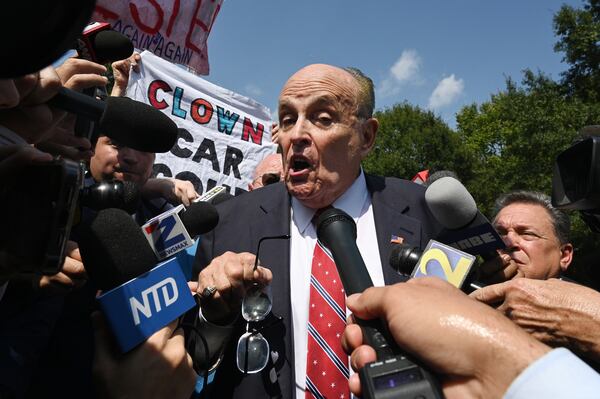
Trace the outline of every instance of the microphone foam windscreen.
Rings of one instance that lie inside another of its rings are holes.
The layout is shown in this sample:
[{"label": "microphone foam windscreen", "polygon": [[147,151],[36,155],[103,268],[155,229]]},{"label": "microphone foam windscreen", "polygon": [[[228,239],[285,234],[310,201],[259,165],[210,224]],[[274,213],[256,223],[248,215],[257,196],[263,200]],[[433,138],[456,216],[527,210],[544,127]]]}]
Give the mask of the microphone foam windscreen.
[{"label": "microphone foam windscreen", "polygon": [[84,266],[89,276],[101,290],[109,290],[143,274],[151,269],[156,264],[156,258],[141,229],[125,211],[119,209],[111,208],[100,211],[89,225],[81,225],[81,235],[78,242]]},{"label": "microphone foam windscreen", "polygon": [[106,100],[106,109],[99,122],[100,133],[116,140],[123,145],[144,152],[164,153],[170,151],[177,139],[177,126],[167,115],[147,104],[124,97],[115,97],[109,96]]},{"label": "microphone foam windscreen", "polygon": [[129,38],[118,32],[113,30],[105,30],[97,33],[93,39],[93,44],[97,60],[101,63],[126,59],[131,56],[134,50],[133,44]]},{"label": "microphone foam windscreen", "polygon": [[0,24],[0,37],[4,38],[0,44],[0,52],[4,54],[0,68],[0,79],[13,78],[41,70],[56,60],[75,44],[77,38],[89,21],[95,6],[95,0],[71,0],[67,1],[2,1],[2,24]]},{"label": "microphone foam windscreen", "polygon": [[214,206],[206,202],[196,202],[187,207],[185,211],[180,213],[181,220],[191,237],[194,237],[208,232],[215,228],[219,220],[219,214]]},{"label": "microphone foam windscreen", "polygon": [[131,214],[135,213],[138,210],[141,198],[138,184],[134,182],[130,181],[123,181],[123,196],[122,209]]},{"label": "microphone foam windscreen", "polygon": [[222,191],[214,197],[208,201],[207,202],[215,206],[230,199],[235,197],[233,195],[226,191]]},{"label": "microphone foam windscreen", "polygon": [[445,228],[452,229],[462,228],[471,222],[475,217],[478,211],[475,201],[466,188],[457,180],[451,177],[443,177],[432,183],[427,189],[425,193],[425,200],[432,214]]}]

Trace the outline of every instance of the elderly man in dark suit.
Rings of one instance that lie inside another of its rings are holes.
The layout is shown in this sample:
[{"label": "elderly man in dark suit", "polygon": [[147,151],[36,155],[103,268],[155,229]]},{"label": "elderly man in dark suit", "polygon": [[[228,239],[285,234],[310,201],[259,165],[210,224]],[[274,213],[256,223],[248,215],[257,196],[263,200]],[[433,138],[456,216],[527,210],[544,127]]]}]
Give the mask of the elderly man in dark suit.
[{"label": "elderly man in dark suit", "polygon": [[[404,180],[365,175],[360,164],[374,146],[379,122],[373,118],[374,94],[372,81],[357,69],[315,64],[301,69],[288,80],[281,92],[279,100],[279,143],[283,149],[284,180],[226,202],[219,208],[222,218],[218,228],[202,238],[196,265],[200,271],[197,290],[200,295],[202,326],[210,346],[212,364],[218,366],[212,392],[215,397],[254,398],[283,397],[324,397],[349,398],[347,379],[349,374],[348,357],[341,352],[339,340],[345,319],[344,292],[335,267],[317,242],[313,219],[318,210],[331,206],[342,209],[354,219],[357,225],[357,245],[375,285],[391,284],[403,280],[387,264],[392,245],[391,236],[401,237],[408,243],[423,247],[439,228],[425,207],[423,187]],[[252,374],[241,372],[236,354],[236,341],[246,330],[259,329],[270,345],[268,366],[262,371]],[[240,305],[249,288],[256,284],[270,287],[272,313],[264,322],[247,324],[240,314]],[[263,237],[291,235],[290,241],[274,240],[263,241],[259,254],[261,266],[253,270],[258,241]],[[282,318],[283,322],[273,323],[274,315]]]}]

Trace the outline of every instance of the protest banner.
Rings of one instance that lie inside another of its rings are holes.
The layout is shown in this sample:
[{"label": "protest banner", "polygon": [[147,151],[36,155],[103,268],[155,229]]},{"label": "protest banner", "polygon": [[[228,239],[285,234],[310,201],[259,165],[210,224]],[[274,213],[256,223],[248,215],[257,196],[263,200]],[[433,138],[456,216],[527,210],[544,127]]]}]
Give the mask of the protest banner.
[{"label": "protest banner", "polygon": [[269,109],[253,100],[213,84],[144,50],[141,54],[142,59],[139,73],[131,72],[127,92],[129,97],[151,105],[170,116],[179,127],[179,136],[177,142],[169,153],[157,154],[154,169],[158,176],[174,177],[191,181],[199,194],[209,190],[217,185],[225,185],[233,195],[244,191],[252,180],[252,174],[258,163],[266,156],[276,152],[276,145],[271,142],[271,126]]},{"label": "protest banner", "polygon": [[128,37],[132,42],[135,48],[148,50],[160,57],[175,63],[187,65],[197,74],[208,75],[209,69],[207,46],[207,40],[212,27],[220,9],[223,0],[195,0],[191,1],[169,0],[98,0],[92,19],[94,21],[111,23],[113,29]]}]

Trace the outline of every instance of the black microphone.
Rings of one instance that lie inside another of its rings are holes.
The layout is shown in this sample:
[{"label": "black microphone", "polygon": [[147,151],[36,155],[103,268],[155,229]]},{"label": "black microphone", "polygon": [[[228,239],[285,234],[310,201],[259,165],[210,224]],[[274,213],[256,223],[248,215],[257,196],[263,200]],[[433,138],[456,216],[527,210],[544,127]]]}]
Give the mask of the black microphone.
[{"label": "black microphone", "polygon": [[[118,32],[112,30],[110,24],[106,23],[99,23],[95,22],[86,27],[77,42],[77,50],[79,57],[93,62],[103,64],[114,61],[128,58],[133,53],[134,48],[130,39]],[[77,137],[85,137],[95,142],[95,125],[93,121],[83,116],[79,115],[76,121],[74,130]],[[86,96],[104,98],[108,95],[104,86],[87,88],[82,91]],[[109,68],[109,79],[113,80],[112,72]]]},{"label": "black microphone", "polygon": [[[411,277],[419,267],[419,264],[422,258],[423,252],[418,247],[405,243],[395,244],[390,254],[389,265],[398,273],[405,276]],[[466,275],[458,288],[467,293],[474,291],[481,288],[486,285],[474,280],[474,274],[470,273],[472,265],[465,271]],[[460,252],[462,251],[454,250]],[[437,277],[442,277],[438,275]]]},{"label": "black microphone", "polygon": [[130,214],[134,213],[138,210],[141,197],[140,196],[139,188],[136,183],[129,181],[106,181],[94,184],[90,186],[81,189],[79,195],[79,201],[81,205],[96,210],[100,210],[108,208],[116,208],[124,210]]},{"label": "black microphone", "polygon": [[475,201],[469,192],[458,180],[451,177],[443,177],[432,183],[425,192],[425,201],[435,219],[446,229],[439,234],[437,240],[473,255],[479,255],[488,260],[498,257],[496,250],[506,248],[505,244],[497,232],[484,215],[479,212]]},{"label": "black microphone", "polygon": [[152,250],[148,244],[139,227],[128,213],[122,210],[112,208],[99,211],[90,224],[81,224],[80,236],[78,244],[86,271],[90,278],[100,290],[109,290],[149,271],[156,264],[156,259]]},{"label": "black microphone", "polygon": [[219,216],[214,206],[206,202],[196,202],[185,208],[181,205],[166,211],[146,222],[141,228],[148,242],[159,260],[164,260],[182,251],[195,245],[193,238],[201,234],[211,231],[217,224],[219,220]]},{"label": "black microphone", "polygon": [[90,224],[82,226],[79,245],[84,266],[90,278],[103,292],[97,299],[122,351],[127,352],[145,340],[155,332],[177,318],[196,305],[177,259],[172,258],[157,265],[155,256],[138,225],[127,213],[118,209],[106,209],[99,212]]},{"label": "black microphone", "polygon": [[134,48],[133,44],[129,38],[118,32],[112,29],[110,24],[105,22],[93,22],[87,25],[77,40],[76,47],[79,57],[93,62],[102,64],[125,59],[132,55]]},{"label": "black microphone", "polygon": [[48,103],[55,107],[84,117],[97,122],[100,133],[114,139],[123,145],[144,152],[164,153],[170,151],[177,139],[177,125],[165,114],[149,105],[124,97],[108,97],[103,101],[63,87]]},{"label": "black microphone", "polygon": [[356,244],[356,239],[357,235],[355,222],[350,216],[340,209],[334,208],[329,208],[320,214],[317,220],[317,236],[320,242],[326,246],[331,252],[346,293],[348,295],[362,292],[373,285],[372,281]]},{"label": "black microphone", "polygon": [[73,44],[79,36],[91,17],[95,7],[96,0],[70,1],[43,1],[39,2],[17,1],[8,1],[2,2],[2,24],[0,28],[0,35],[3,39],[0,50],[4,56],[0,65],[0,79],[16,78],[31,73],[37,72],[60,58]]},{"label": "black microphone", "polygon": [[187,207],[184,211],[180,213],[180,217],[183,224],[191,237],[195,237],[213,230],[217,225],[219,221],[219,215],[215,207],[211,203],[205,202],[196,202]]},{"label": "black microphone", "polygon": [[[376,352],[378,361],[366,365],[360,371],[360,377],[363,388],[363,398],[412,398],[420,395],[424,398],[443,398],[439,385],[435,379],[428,371],[417,365],[399,352],[384,323],[379,319],[366,321],[355,318],[357,323],[361,326],[365,340]],[[317,236],[320,242],[330,250],[347,295],[362,292],[373,285],[356,243],[356,225],[353,219],[343,211],[335,208],[329,208],[320,214],[317,220]],[[388,381],[393,390],[388,387],[386,383],[380,384],[383,380]]]},{"label": "black microphone", "polygon": [[95,62],[102,63],[111,62],[119,60],[123,60],[133,55],[134,47],[130,39],[122,34],[111,29],[112,30],[104,30],[99,32],[93,36],[90,41],[93,47],[95,54]]}]

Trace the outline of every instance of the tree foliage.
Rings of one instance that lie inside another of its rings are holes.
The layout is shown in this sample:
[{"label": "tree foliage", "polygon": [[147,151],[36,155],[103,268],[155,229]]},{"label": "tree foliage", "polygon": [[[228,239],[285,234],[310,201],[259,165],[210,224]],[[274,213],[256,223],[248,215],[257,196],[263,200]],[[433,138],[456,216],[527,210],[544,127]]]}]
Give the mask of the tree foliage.
[{"label": "tree foliage", "polygon": [[522,85],[518,85],[509,78],[504,91],[491,96],[491,100],[478,106],[474,105],[463,108],[457,116],[458,133],[471,156],[473,177],[461,177],[486,214],[490,214],[495,199],[499,194],[516,189],[538,190],[549,193],[551,189],[552,169],[556,155],[569,146],[582,126],[596,122],[600,113],[597,106],[586,104],[576,98],[567,98],[561,94],[562,90],[561,86],[542,74],[526,70]]},{"label": "tree foliage", "polygon": [[393,176],[410,179],[418,172],[425,169],[432,169],[436,170],[449,169],[468,174],[468,163],[466,159],[466,152],[462,149],[458,135],[442,120],[430,111],[426,111],[407,103],[402,103],[374,114],[380,124],[377,139],[373,150],[369,156],[362,164],[367,172],[388,176]]},{"label": "tree foliage", "polygon": [[600,0],[588,0],[582,9],[576,9],[570,6],[564,5],[554,17],[554,33],[559,38],[554,47],[555,51],[564,53],[563,61],[569,64],[569,69],[562,74],[564,87],[569,94],[588,101],[600,101]]}]

